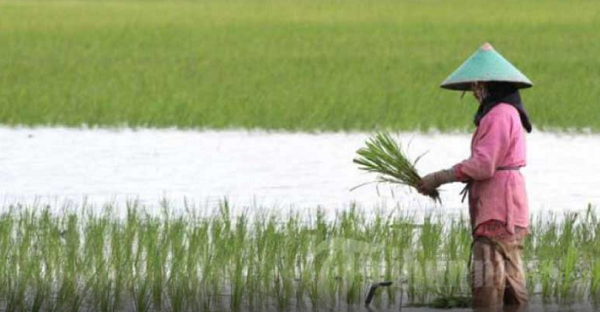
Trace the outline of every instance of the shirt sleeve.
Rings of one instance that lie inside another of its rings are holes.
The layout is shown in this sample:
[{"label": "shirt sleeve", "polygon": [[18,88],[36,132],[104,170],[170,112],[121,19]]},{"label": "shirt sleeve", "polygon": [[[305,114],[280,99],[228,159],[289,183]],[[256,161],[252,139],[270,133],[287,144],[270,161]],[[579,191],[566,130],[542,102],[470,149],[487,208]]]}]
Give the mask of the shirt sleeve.
[{"label": "shirt sleeve", "polygon": [[468,176],[462,171],[461,166],[462,168],[462,163],[458,163],[460,164],[457,164],[452,168],[456,177],[458,181],[463,182],[467,182],[472,179],[472,178]]},{"label": "shirt sleeve", "polygon": [[489,179],[493,177],[499,164],[505,156],[509,147],[510,137],[510,117],[500,112],[493,111],[481,120],[475,139],[471,157],[455,166],[455,171],[459,180],[467,179],[466,177],[477,181]]}]

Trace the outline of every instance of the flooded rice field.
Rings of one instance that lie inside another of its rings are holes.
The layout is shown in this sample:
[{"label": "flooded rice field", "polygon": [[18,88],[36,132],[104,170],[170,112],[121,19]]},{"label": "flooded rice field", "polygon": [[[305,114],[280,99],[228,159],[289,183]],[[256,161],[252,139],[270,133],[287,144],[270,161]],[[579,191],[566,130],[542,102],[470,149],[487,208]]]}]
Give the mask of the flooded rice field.
[{"label": "flooded rice field", "polygon": [[[6,272],[19,272],[0,281],[0,285],[22,285],[0,294],[0,311],[16,303],[33,307],[43,298],[45,307],[77,306],[79,311],[110,305],[114,311],[176,310],[181,311],[268,311],[322,311],[434,311],[428,307],[414,307],[414,303],[430,305],[439,296],[468,294],[467,267],[471,240],[466,220],[431,215],[419,221],[410,211],[466,211],[459,195],[461,183],[442,189],[443,209],[408,189],[368,185],[351,192],[351,188],[375,178],[360,171],[352,161],[358,148],[362,147],[368,133],[324,133],[320,134],[235,131],[130,130],[79,130],[60,128],[0,128],[0,195],[5,204],[20,203],[26,208],[1,215],[0,254],[14,253],[4,267]],[[590,203],[597,208],[600,203],[600,158],[595,157],[600,136],[535,133],[528,136],[529,164],[525,170],[532,213],[537,215],[525,245],[528,290],[533,300],[527,311],[592,311],[600,304],[600,269],[598,236],[600,224],[593,209],[558,222],[545,212],[586,209]],[[451,166],[469,156],[470,135],[399,133],[398,138],[407,145],[412,158],[427,152],[417,167],[423,173]],[[137,198],[139,210],[126,210],[127,218],[119,219],[108,214],[98,218],[74,212],[54,215],[40,207],[27,203],[83,201],[94,204],[121,203]],[[279,207],[309,208],[322,207],[326,211],[345,210],[328,221],[317,212],[308,223],[300,216],[242,216],[231,218],[228,205],[220,200],[227,197],[232,205],[272,209]],[[199,216],[189,211],[180,218],[154,218],[143,213],[166,197],[176,205],[184,199],[211,207],[219,206],[218,215]],[[395,281],[390,290],[380,293],[371,309],[361,306],[368,285],[384,280]],[[371,218],[363,211],[348,209],[354,202],[363,207],[399,205],[407,210]],[[40,280],[30,278],[51,268],[56,271]],[[69,276],[77,276],[86,285],[74,285]],[[130,298],[154,298],[130,303]]]},{"label": "flooded rice field", "polygon": [[[407,189],[368,185],[351,192],[351,187],[373,180],[374,176],[359,171],[352,159],[367,137],[368,133],[321,133],[317,134],[252,131],[194,131],[141,129],[98,130],[55,128],[17,128],[1,127],[0,132],[0,196],[7,202],[86,200],[93,203],[137,199],[146,204],[157,203],[162,197],[176,202],[186,198],[199,203],[214,202],[226,197],[234,204],[273,207],[310,207],[321,206],[327,209],[342,209],[353,202],[366,207],[394,203],[413,208],[427,208],[433,205],[429,200]],[[600,156],[600,136],[585,134],[572,135],[535,132],[528,136],[528,166],[522,170],[526,178],[532,212],[549,210],[584,209],[589,203],[600,204]],[[398,138],[405,144],[411,143],[407,152],[414,157],[427,152],[417,167],[421,173],[449,167],[469,156],[470,134],[431,134],[399,133]],[[455,184],[443,188],[442,197],[445,210],[465,208],[458,194],[463,185]]]}]

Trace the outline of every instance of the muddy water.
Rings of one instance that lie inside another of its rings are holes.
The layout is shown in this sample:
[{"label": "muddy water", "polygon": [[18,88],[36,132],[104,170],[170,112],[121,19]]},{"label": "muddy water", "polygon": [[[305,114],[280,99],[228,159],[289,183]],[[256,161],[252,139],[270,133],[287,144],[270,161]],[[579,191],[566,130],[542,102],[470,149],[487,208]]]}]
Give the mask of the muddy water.
[{"label": "muddy water", "polygon": [[[61,201],[66,199],[99,203],[111,200],[119,202],[134,198],[150,205],[165,197],[177,202],[184,198],[199,203],[211,203],[227,196],[236,205],[312,207],[319,205],[329,209],[345,208],[353,201],[365,207],[383,204],[391,205],[398,204],[416,209],[433,208],[432,202],[405,188],[366,186],[352,192],[348,190],[354,186],[372,180],[374,176],[360,172],[352,162],[356,150],[361,147],[368,133],[348,133],[299,134],[238,131],[129,130],[77,130],[61,128],[14,128],[0,127],[0,196],[5,202],[42,200]],[[600,205],[600,135],[563,135],[536,132],[528,136],[528,166],[522,171],[526,178],[532,211],[583,209],[590,203]],[[428,151],[417,168],[423,173],[452,166],[469,155],[470,136],[466,134],[431,134],[399,133],[401,142],[410,143],[409,154],[414,157]],[[460,184],[443,187],[443,209],[461,210],[466,207],[459,199]]]}]

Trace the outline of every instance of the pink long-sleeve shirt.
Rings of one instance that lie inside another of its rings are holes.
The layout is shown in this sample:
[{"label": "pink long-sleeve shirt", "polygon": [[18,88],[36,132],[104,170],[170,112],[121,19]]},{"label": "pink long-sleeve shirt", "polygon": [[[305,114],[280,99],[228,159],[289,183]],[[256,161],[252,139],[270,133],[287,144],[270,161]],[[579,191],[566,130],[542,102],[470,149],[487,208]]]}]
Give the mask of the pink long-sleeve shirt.
[{"label": "pink long-sleeve shirt", "polygon": [[515,226],[527,228],[529,224],[528,202],[524,178],[518,170],[497,170],[501,167],[522,167],[526,165],[526,144],[525,135],[518,111],[509,104],[502,103],[497,105],[483,117],[472,139],[471,154],[470,158],[454,166],[457,177],[462,181],[473,180],[469,196],[470,215],[473,229],[477,229],[480,224],[493,220],[506,224],[506,230],[511,234],[515,232]]}]

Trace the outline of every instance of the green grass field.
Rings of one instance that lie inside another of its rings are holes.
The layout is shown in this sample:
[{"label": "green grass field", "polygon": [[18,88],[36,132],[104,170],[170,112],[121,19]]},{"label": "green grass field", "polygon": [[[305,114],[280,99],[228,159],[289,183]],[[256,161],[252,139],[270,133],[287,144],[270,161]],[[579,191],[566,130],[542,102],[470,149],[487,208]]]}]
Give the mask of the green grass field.
[{"label": "green grass field", "polygon": [[355,0],[344,1],[318,0],[223,1],[0,1],[0,123],[12,125],[79,125],[217,128],[240,127],[297,130],[370,130],[383,127],[401,130],[468,129],[476,105],[472,98],[459,99],[459,94],[439,89],[438,84],[484,42],[489,41],[534,81],[535,87],[522,93],[536,126],[548,128],[589,128],[600,131],[600,113],[598,109],[600,94],[600,1],[527,1],[519,0],[496,2],[467,0],[379,1]]}]

